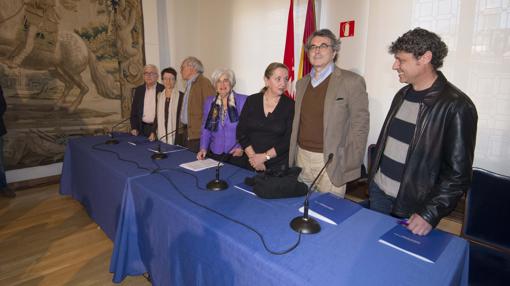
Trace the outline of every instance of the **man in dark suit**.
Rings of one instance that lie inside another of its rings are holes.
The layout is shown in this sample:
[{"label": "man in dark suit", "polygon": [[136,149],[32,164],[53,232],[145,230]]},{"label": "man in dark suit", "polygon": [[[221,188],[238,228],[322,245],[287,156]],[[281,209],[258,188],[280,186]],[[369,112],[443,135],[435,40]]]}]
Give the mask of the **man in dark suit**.
[{"label": "man in dark suit", "polygon": [[3,119],[3,116],[6,110],[6,104],[1,86],[0,87],[0,194],[5,197],[13,198],[16,196],[15,192],[8,188],[5,174],[4,163],[3,150],[4,140],[3,136],[7,133],[6,130]]},{"label": "man in dark suit", "polygon": [[157,67],[150,64],[144,67],[143,77],[144,77],[145,84],[137,87],[134,91],[134,95],[131,110],[131,116],[130,120],[131,124],[131,134],[135,136],[141,135],[147,137],[152,141],[156,139],[157,124],[156,119],[157,94],[164,90],[164,86],[157,82],[159,74]]}]

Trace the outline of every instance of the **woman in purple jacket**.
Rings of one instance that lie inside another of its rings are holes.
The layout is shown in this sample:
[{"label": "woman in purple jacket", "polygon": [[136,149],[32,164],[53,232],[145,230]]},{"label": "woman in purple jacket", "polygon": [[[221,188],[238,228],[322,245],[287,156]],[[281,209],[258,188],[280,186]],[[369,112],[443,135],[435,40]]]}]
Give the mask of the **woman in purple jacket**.
[{"label": "woman in purple jacket", "polygon": [[215,70],[212,75],[212,82],[216,89],[217,94],[207,98],[204,104],[202,125],[200,143],[200,150],[197,154],[197,159],[201,160],[207,157],[217,160],[236,164],[243,154],[243,150],[236,140],[236,129],[242,109],[246,100],[246,96],[238,94],[233,91],[236,82],[233,70],[220,68]]}]

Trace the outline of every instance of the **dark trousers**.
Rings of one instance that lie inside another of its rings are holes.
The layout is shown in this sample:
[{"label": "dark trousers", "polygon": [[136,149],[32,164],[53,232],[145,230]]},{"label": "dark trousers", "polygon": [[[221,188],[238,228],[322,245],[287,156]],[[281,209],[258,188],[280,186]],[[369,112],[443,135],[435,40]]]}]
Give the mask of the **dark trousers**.
[{"label": "dark trousers", "polygon": [[374,210],[381,213],[387,214],[391,214],[392,209],[395,201],[395,198],[392,197],[385,194],[378,186],[375,182],[371,182],[370,186],[369,187],[369,191],[370,209]]},{"label": "dark trousers", "polygon": [[147,137],[149,137],[152,132],[154,132],[154,123],[150,124],[142,122],[140,133],[140,135]]},{"label": "dark trousers", "polygon": [[4,165],[4,157],[3,150],[4,140],[3,136],[0,136],[0,189],[6,188],[7,184],[5,172]]},{"label": "dark trousers", "polygon": [[402,217],[395,215],[392,211],[393,207],[395,203],[396,199],[388,195],[381,190],[375,182],[372,182],[369,187],[369,193],[370,209],[382,213],[390,215],[397,218],[402,219]]},{"label": "dark trousers", "polygon": [[200,139],[188,139],[187,125],[183,125],[180,132],[179,131],[177,135],[175,141],[176,144],[187,148],[191,151],[195,153],[198,153],[200,148]]}]

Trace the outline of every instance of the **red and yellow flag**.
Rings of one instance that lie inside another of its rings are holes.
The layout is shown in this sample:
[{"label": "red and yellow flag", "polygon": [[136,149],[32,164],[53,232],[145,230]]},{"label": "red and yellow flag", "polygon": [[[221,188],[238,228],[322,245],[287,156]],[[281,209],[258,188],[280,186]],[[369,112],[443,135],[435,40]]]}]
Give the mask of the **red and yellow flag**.
[{"label": "red and yellow flag", "polygon": [[312,33],[316,31],[315,0],[308,0],[307,10],[303,38],[303,44],[301,50],[300,57],[300,61],[298,73],[298,79],[300,79],[306,75],[310,72],[312,67],[309,61],[307,56],[305,54],[305,48],[306,42],[308,38]]},{"label": "red and yellow flag", "polygon": [[294,31],[293,8],[293,0],[290,0],[290,5],[288,15],[288,19],[286,39],[284,54],[284,58],[283,63],[288,67],[289,71],[289,87],[287,91],[286,90],[286,95],[291,98],[294,98],[294,80],[295,76],[294,67]]}]

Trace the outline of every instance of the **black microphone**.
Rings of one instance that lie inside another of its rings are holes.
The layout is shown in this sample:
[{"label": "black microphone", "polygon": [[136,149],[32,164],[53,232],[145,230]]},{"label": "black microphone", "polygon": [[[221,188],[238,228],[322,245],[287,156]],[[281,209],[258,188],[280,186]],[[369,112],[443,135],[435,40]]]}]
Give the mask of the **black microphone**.
[{"label": "black microphone", "polygon": [[236,142],[228,149],[227,153],[223,154],[223,155],[219,161],[217,167],[216,165],[215,179],[211,180],[206,186],[208,190],[215,191],[220,191],[228,188],[228,184],[225,180],[221,180],[220,177],[220,171],[221,163],[225,161],[228,157],[232,155],[230,153],[234,147],[239,143],[237,142]]},{"label": "black microphone", "polygon": [[114,128],[127,121],[128,120],[132,118],[130,117],[128,117],[119,122],[111,127],[110,138],[105,143],[105,144],[110,145],[114,144],[118,144],[119,142],[118,140],[114,138],[113,132]]},{"label": "black microphone", "polygon": [[293,230],[300,233],[307,234],[312,234],[320,232],[321,228],[319,223],[314,219],[310,217],[308,213],[309,211],[309,197],[313,190],[313,187],[325,169],[330,163],[334,155],[331,152],[328,156],[328,159],[310,186],[306,195],[304,203],[304,207],[303,216],[296,217],[291,221],[290,225]]},{"label": "black microphone", "polygon": [[155,160],[159,160],[164,159],[168,157],[166,154],[161,151],[161,140],[166,137],[176,132],[181,129],[183,129],[183,127],[179,127],[158,138],[158,146],[156,152],[150,157]]}]

